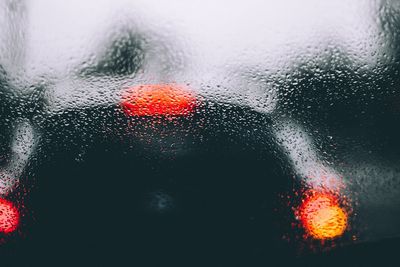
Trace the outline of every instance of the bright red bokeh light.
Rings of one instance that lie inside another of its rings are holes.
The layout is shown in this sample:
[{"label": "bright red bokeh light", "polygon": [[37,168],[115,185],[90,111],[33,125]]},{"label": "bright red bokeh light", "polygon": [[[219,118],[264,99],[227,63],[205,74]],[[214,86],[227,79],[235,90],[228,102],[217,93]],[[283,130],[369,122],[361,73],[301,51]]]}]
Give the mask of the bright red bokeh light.
[{"label": "bright red bokeh light", "polygon": [[188,115],[193,112],[196,104],[196,100],[192,92],[187,87],[175,84],[148,84],[146,85],[141,85],[128,88],[123,94],[121,104],[125,114],[129,116],[183,116]]},{"label": "bright red bokeh light", "polygon": [[18,210],[14,205],[13,203],[9,201],[4,199],[0,199],[0,232],[5,233],[10,233],[14,231],[18,228],[20,217],[19,211]]},{"label": "bright red bokeh light", "polygon": [[332,239],[343,235],[347,227],[348,219],[348,213],[340,205],[337,196],[324,192],[314,192],[306,198],[298,210],[302,224],[308,234],[314,238],[322,240],[325,239]]}]

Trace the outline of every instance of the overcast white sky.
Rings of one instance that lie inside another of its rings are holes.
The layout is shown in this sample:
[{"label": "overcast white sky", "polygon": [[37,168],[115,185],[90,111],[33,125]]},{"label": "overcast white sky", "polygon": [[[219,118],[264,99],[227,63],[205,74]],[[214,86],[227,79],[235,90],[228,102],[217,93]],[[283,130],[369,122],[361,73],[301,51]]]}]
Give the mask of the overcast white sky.
[{"label": "overcast white sky", "polygon": [[327,1],[313,0],[304,1],[290,0],[271,1],[263,0],[193,0],[189,1],[175,0],[71,0],[67,1],[57,0],[30,0],[28,4],[28,61],[31,65],[48,67],[62,72],[66,65],[78,62],[98,47],[97,42],[112,29],[117,29],[116,25],[122,21],[127,20],[161,35],[184,40],[183,54],[186,49],[191,51],[191,60],[198,69],[207,69],[229,65],[264,65],[263,68],[278,69],[300,54],[312,57],[315,53],[319,53],[329,45],[341,46],[345,51],[354,55],[360,62],[373,64],[376,59],[372,54],[377,49],[378,33],[373,10],[369,1],[344,0]]}]

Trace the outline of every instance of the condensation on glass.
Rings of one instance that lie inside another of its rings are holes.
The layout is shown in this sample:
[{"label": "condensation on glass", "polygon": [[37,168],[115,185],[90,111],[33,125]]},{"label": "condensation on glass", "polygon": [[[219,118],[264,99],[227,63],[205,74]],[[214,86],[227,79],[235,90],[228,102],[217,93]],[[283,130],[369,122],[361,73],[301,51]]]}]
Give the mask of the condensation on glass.
[{"label": "condensation on glass", "polygon": [[[355,218],[345,218],[353,229],[358,229],[359,240],[364,241],[399,235],[400,209],[399,130],[400,111],[398,34],[400,5],[395,1],[322,1],[318,0],[300,1],[291,0],[283,1],[158,1],[154,0],[138,1],[49,1],[45,0],[29,1],[3,0],[0,4],[0,136],[2,145],[0,149],[0,193],[4,198],[17,187],[26,166],[40,160],[39,152],[46,141],[55,138],[67,148],[71,137],[57,135],[59,127],[91,128],[111,114],[95,113],[99,107],[114,107],[119,110],[126,92],[135,88],[135,101],[144,103],[155,94],[158,102],[144,104],[146,111],[128,109],[128,115],[179,115],[192,112],[192,105],[208,102],[228,107],[235,106],[255,111],[273,122],[256,130],[268,132],[257,144],[261,147],[274,143],[284,154],[283,164],[311,191],[328,190],[352,200],[348,205],[357,211]],[[167,193],[154,193],[155,199],[149,203],[161,210],[169,209],[174,204]],[[120,138],[138,138],[148,145],[156,147],[156,140],[137,129],[138,133]],[[71,120],[61,115],[72,110],[82,112],[81,120]],[[87,146],[93,146],[89,133],[86,137]],[[171,105],[167,103],[171,97],[180,103]],[[112,131],[106,128],[96,133]],[[186,112],[178,109],[182,104]]]}]

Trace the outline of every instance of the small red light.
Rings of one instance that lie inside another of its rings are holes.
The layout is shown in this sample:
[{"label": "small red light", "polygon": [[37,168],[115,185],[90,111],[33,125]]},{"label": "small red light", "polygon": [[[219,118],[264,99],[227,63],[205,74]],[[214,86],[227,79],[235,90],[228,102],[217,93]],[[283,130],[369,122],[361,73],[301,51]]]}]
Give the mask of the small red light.
[{"label": "small red light", "polygon": [[10,233],[16,230],[19,224],[20,217],[19,212],[12,202],[9,201],[4,199],[0,199],[0,232],[7,233],[5,234]]},{"label": "small red light", "polygon": [[150,84],[146,85],[135,86],[127,89],[123,94],[121,104],[125,114],[129,116],[183,116],[191,114],[195,107],[196,100],[192,92],[187,87],[174,84]]},{"label": "small red light", "polygon": [[337,197],[329,193],[321,192],[315,192],[306,198],[299,209],[300,218],[303,226],[309,235],[317,239],[331,239],[343,235],[347,227],[348,215],[346,211],[339,205]]}]

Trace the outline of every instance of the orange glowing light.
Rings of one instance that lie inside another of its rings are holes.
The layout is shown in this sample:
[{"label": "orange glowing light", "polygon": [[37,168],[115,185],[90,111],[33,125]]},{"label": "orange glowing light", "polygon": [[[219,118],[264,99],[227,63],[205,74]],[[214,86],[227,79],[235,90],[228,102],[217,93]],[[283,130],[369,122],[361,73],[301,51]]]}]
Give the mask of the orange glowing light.
[{"label": "orange glowing light", "polygon": [[19,213],[17,209],[13,204],[13,203],[4,199],[0,199],[0,232],[7,233],[5,234],[10,233],[16,230],[19,224]]},{"label": "orange glowing light", "polygon": [[195,107],[195,103],[196,99],[192,93],[187,87],[174,84],[149,84],[145,85],[135,86],[127,89],[123,94],[121,104],[125,114],[129,116],[184,116],[192,113]]},{"label": "orange glowing light", "polygon": [[343,234],[347,227],[348,216],[346,212],[339,204],[335,196],[327,193],[315,193],[304,201],[299,210],[300,219],[307,233],[314,238],[319,239],[332,239],[340,236]]}]

